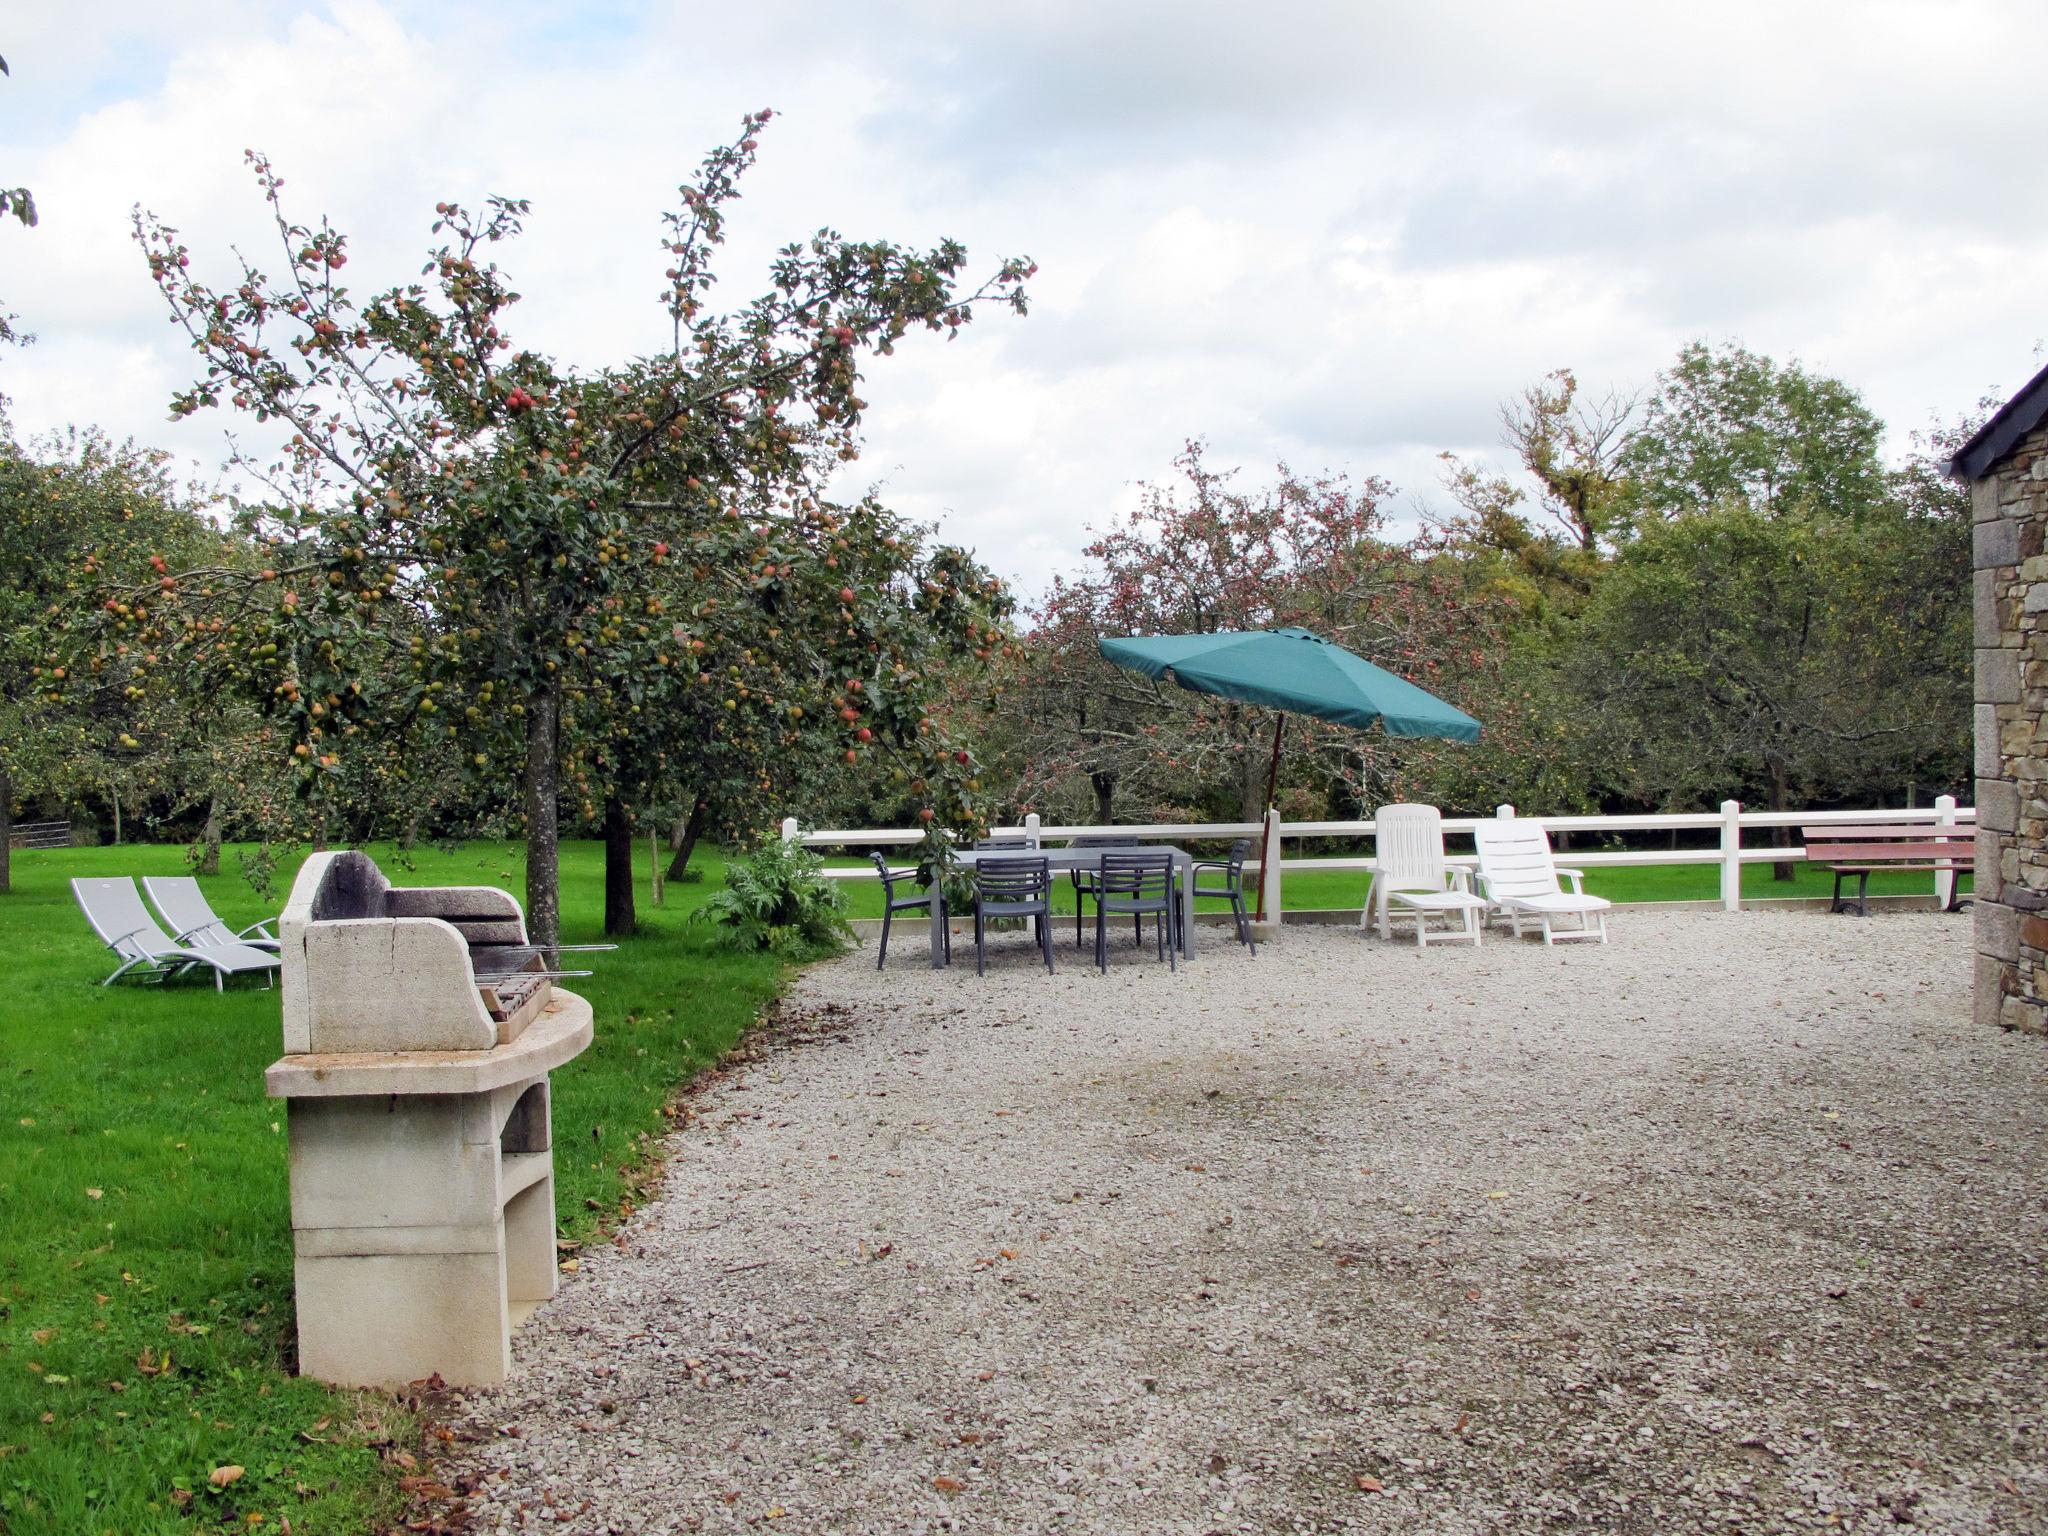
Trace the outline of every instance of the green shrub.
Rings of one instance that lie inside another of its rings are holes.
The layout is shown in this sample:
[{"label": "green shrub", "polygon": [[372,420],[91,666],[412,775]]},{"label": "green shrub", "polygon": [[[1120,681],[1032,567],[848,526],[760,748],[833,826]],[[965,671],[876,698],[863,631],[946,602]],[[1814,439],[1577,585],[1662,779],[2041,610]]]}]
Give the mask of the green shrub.
[{"label": "green shrub", "polygon": [[837,951],[854,940],[844,913],[844,901],[836,884],[823,877],[820,857],[799,842],[776,840],[769,842],[743,861],[727,865],[726,888],[710,896],[695,916],[716,925],[719,945],[743,952],[767,950],[799,960]]}]

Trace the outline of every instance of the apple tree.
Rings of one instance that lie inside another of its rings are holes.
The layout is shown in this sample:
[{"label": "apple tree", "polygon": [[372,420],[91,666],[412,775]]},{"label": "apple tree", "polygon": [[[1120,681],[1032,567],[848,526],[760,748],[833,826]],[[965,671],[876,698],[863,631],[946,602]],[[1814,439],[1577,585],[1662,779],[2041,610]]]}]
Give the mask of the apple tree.
[{"label": "apple tree", "polygon": [[[442,202],[423,279],[359,296],[347,283],[348,240],[335,228],[292,221],[270,161],[249,156],[281,245],[274,273],[240,257],[238,275],[217,286],[201,276],[176,228],[138,212],[135,230],[171,315],[201,359],[200,377],[172,401],[176,417],[230,407],[282,441],[277,458],[237,450],[236,467],[261,489],[251,523],[274,557],[250,580],[216,568],[179,573],[129,638],[241,688],[287,725],[294,768],[308,796],[338,793],[358,757],[403,780],[416,744],[433,737],[502,798],[516,784],[523,800],[529,924],[543,943],[559,933],[556,844],[572,689],[649,690],[656,672],[702,689],[722,686],[691,658],[718,648],[762,505],[802,505],[828,470],[858,454],[861,366],[917,330],[957,332],[985,302],[1022,312],[1027,261],[1005,260],[979,285],[963,281],[966,250],[950,239],[926,251],[820,231],[776,255],[764,294],[728,310],[712,304],[715,256],[770,113],[757,113],[706,159],[663,224],[665,335],[653,355],[586,372],[515,345],[506,326],[518,296],[494,254],[521,231],[527,204],[493,197],[478,211]],[[832,644],[857,644],[886,594],[850,581],[830,614]],[[647,565],[685,558],[708,571],[699,594],[677,597],[644,580]]]}]

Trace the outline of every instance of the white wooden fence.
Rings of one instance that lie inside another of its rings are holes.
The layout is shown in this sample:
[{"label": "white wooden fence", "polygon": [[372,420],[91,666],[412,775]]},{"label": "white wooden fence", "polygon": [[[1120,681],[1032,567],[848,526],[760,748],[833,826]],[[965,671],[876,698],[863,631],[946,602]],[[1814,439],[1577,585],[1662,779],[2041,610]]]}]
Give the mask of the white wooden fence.
[{"label": "white wooden fence", "polygon": [[[1770,812],[1745,811],[1737,801],[1724,801],[1717,812],[1626,815],[1559,815],[1539,818],[1550,833],[1599,834],[1622,832],[1718,831],[1718,846],[1692,849],[1572,850],[1559,861],[1577,869],[1628,866],[1715,865],[1720,869],[1720,902],[1729,912],[1741,909],[1741,865],[1804,860],[1805,849],[1745,842],[1745,832],[1808,826],[1898,824],[1967,829],[1975,825],[1976,812],[1944,794],[1928,808]],[[1285,857],[1285,842],[1373,837],[1376,824],[1370,820],[1286,822],[1271,810],[1263,822],[1097,826],[1043,825],[1035,813],[1018,826],[992,828],[991,836],[1023,837],[1032,843],[1101,836],[1113,831],[1136,841],[1257,839],[1259,845],[1245,867],[1260,880],[1266,913],[1276,918],[1281,909],[1280,875],[1285,871],[1364,871],[1374,866],[1370,854],[1321,858]],[[918,844],[925,834],[919,829],[827,829],[804,832],[793,816],[781,822],[781,837],[820,849],[885,849]],[[1944,872],[1932,875],[1932,893],[1944,907],[1953,893],[1955,874]],[[1480,818],[1446,818],[1442,825],[1447,838],[1470,835]],[[830,868],[825,873],[837,879],[870,880],[878,877],[872,867]],[[1504,820],[1517,814],[1513,805],[1501,805],[1495,814]]]}]

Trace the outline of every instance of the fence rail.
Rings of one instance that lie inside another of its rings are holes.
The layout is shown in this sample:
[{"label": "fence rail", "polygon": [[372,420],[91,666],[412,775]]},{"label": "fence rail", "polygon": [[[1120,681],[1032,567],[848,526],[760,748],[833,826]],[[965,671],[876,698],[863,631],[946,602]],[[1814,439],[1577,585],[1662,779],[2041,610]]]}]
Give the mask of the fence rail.
[{"label": "fence rail", "polygon": [[[1717,812],[1613,815],[1561,815],[1536,818],[1550,832],[1578,835],[1630,832],[1718,831],[1717,846],[1686,849],[1570,849],[1560,861],[1576,868],[1679,865],[1720,866],[1720,902],[1730,912],[1741,908],[1741,865],[1803,861],[1805,848],[1744,844],[1744,833],[1806,826],[1896,824],[1967,830],[1975,825],[1976,811],[1942,795],[1932,807],[1813,811],[1745,811],[1737,801],[1724,801]],[[1258,876],[1267,912],[1280,911],[1280,875],[1287,871],[1360,871],[1375,867],[1372,854],[1287,858],[1286,841],[1374,838],[1377,827],[1372,819],[1286,822],[1270,811],[1264,822],[1129,824],[1112,827],[1045,825],[1035,813],[1018,825],[992,828],[991,836],[1023,837],[1035,844],[1120,833],[1134,841],[1259,839],[1259,846],[1245,868]],[[917,829],[828,829],[803,831],[794,817],[781,822],[782,839],[818,849],[883,849],[918,844],[925,834]],[[1442,825],[1447,838],[1467,837],[1487,820],[1514,818],[1517,809],[1503,804],[1494,817],[1445,818]],[[1945,906],[1953,894],[1955,874],[1941,871],[1932,877],[1932,893]],[[878,878],[873,868],[830,868],[828,877],[858,881]]]},{"label": "fence rail", "polygon": [[45,849],[70,847],[72,839],[71,823],[67,820],[29,823],[15,822],[9,829],[8,842],[11,847],[25,849]]}]

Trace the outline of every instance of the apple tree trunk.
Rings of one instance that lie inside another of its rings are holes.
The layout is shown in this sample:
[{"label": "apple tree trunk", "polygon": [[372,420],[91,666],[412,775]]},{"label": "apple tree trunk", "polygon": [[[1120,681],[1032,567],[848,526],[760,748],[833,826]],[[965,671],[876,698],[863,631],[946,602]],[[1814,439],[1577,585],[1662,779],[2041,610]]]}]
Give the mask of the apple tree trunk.
[{"label": "apple tree trunk", "polygon": [[707,816],[707,802],[701,795],[693,799],[691,811],[685,821],[681,823],[673,840],[673,855],[664,877],[671,881],[681,880],[686,875],[694,849],[701,836]]},{"label": "apple tree trunk", "polygon": [[634,932],[636,924],[633,872],[633,818],[630,808],[616,797],[608,797],[605,803],[603,825],[604,847],[604,931],[609,936],[626,936]]},{"label": "apple tree trunk", "polygon": [[207,816],[202,834],[201,854],[196,873],[206,876],[218,875],[219,871],[222,840],[220,797],[216,792],[210,799]]},{"label": "apple tree trunk", "polygon": [[525,802],[526,824],[526,897],[529,938],[539,946],[560,943],[559,859],[558,840],[559,753],[558,726],[560,695],[556,685],[537,688],[527,700]]}]

